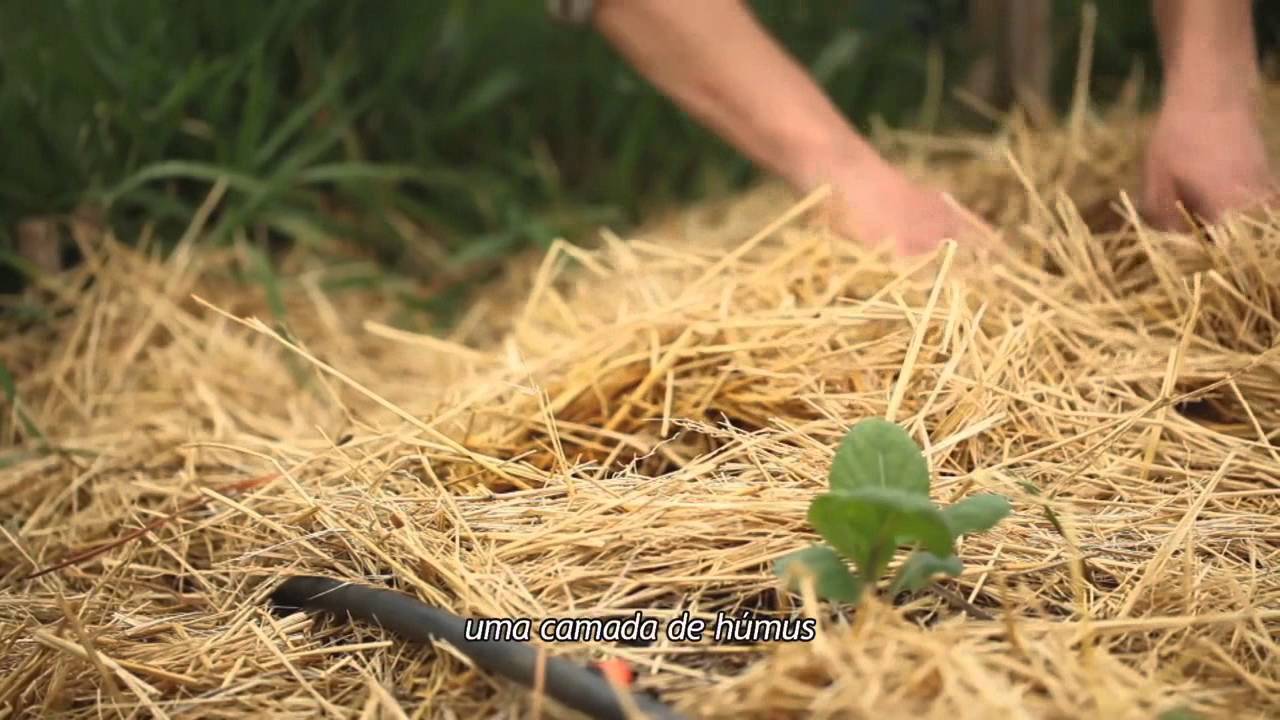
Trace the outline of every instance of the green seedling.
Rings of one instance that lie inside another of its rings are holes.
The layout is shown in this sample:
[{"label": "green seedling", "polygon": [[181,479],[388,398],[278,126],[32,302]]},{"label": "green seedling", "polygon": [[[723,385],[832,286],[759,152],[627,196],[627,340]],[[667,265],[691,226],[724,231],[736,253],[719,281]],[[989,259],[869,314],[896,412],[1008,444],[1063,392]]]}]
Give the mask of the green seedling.
[{"label": "green seedling", "polygon": [[[922,590],[939,575],[958,576],[963,566],[952,550],[958,537],[990,529],[1011,511],[1008,499],[997,495],[977,495],[945,507],[936,506],[929,497],[930,476],[924,456],[906,431],[896,424],[880,418],[870,418],[857,423],[844,437],[833,461],[829,476],[830,492],[814,499],[808,512],[809,521],[826,542],[784,556],[776,563],[775,572],[796,590],[802,573],[812,575],[817,593],[832,601],[858,602],[867,588],[876,586],[900,548],[911,548],[911,553],[900,566],[890,586],[891,593]],[[849,563],[857,570],[851,573]]]}]

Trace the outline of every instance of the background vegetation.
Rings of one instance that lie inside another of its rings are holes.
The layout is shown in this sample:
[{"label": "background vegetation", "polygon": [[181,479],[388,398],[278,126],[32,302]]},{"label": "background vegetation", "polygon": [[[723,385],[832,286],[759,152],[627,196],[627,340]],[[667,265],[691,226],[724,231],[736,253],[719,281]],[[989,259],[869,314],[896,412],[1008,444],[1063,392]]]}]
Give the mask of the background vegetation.
[{"label": "background vegetation", "polygon": [[[388,263],[458,288],[506,254],[603,224],[624,225],[657,206],[741,186],[753,177],[748,164],[691,122],[635,76],[592,31],[553,24],[534,0],[382,0],[378,2],[219,0],[46,0],[0,5],[0,249],[12,246],[15,223],[22,218],[100,206],[121,238],[134,237],[142,223],[151,223],[162,241],[175,239],[218,177],[227,179],[230,189],[214,224],[214,241],[236,236],[333,244],[324,238],[353,238]],[[948,81],[961,77],[968,57],[964,0],[753,2],[764,22],[808,66],[855,121],[864,125],[874,115],[896,124],[915,123],[925,88],[927,46],[940,48]],[[1158,67],[1146,2],[1101,2],[1094,87],[1104,99],[1139,60],[1153,77]],[[1080,1],[1058,0],[1058,91],[1064,96],[1071,83]],[[1278,13],[1261,3],[1263,39],[1275,38]]]}]

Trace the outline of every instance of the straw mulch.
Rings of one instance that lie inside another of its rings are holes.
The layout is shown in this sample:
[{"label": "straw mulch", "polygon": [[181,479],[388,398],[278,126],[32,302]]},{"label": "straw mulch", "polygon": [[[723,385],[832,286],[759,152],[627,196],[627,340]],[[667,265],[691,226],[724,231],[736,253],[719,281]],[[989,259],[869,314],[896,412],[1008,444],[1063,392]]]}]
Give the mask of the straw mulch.
[{"label": "straw mulch", "polygon": [[[780,645],[552,646],[575,659],[624,656],[639,668],[639,682],[695,717],[1147,718],[1180,705],[1222,718],[1280,714],[1280,446],[1280,218],[1239,218],[1205,236],[1155,234],[1126,223],[1117,190],[1133,180],[1141,123],[1079,115],[1060,132],[955,141],[883,136],[908,161],[934,158],[933,172],[1004,229],[1012,250],[964,247],[921,260],[894,259],[829,236],[816,213],[769,188],[722,206],[699,208],[588,253],[562,244],[475,307],[446,340],[397,329],[395,290],[338,289],[304,251],[282,258],[281,323],[263,286],[235,279],[255,266],[241,250],[198,246],[198,224],[171,255],[123,247],[89,227],[74,227],[88,262],[32,291],[55,315],[39,322],[7,321],[0,356],[18,379],[19,410],[7,405],[0,487],[0,716],[521,717],[561,713],[548,702],[472,669],[450,649],[405,646],[374,630],[304,616],[272,617],[264,599],[281,576],[311,572],[394,586],[461,613],[527,617],[742,612],[823,618],[814,643]],[[1009,495],[1016,512],[993,531],[963,541],[964,577],[893,605],[883,598],[853,612],[780,591],[770,561],[813,540],[804,518],[844,429],[872,414],[898,420],[924,445],[941,503],[982,491]],[[32,581],[22,575],[145,526],[143,537]]]}]

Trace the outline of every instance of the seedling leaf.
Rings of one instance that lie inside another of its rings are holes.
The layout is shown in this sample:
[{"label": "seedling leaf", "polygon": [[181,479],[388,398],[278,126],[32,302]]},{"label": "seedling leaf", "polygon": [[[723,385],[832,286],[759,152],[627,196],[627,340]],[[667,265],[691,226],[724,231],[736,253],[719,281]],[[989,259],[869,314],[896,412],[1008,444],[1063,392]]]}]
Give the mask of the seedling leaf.
[{"label": "seedling leaf", "polygon": [[862,573],[872,564],[871,553],[875,535],[883,520],[877,509],[842,495],[826,494],[815,498],[811,503],[808,515],[811,525],[840,554],[853,561]]},{"label": "seedling leaf", "polygon": [[1011,512],[1009,500],[997,495],[976,495],[944,509],[934,504],[929,495],[930,477],[926,460],[907,432],[896,424],[880,418],[862,420],[847,432],[836,452],[829,475],[830,492],[814,498],[809,507],[808,520],[827,543],[788,555],[775,563],[775,572],[795,589],[796,572],[804,570],[816,580],[815,588],[827,599],[857,601],[866,587],[875,587],[900,548],[909,545],[912,551],[891,582],[893,593],[924,588],[939,574],[958,576],[963,565],[952,549],[957,537],[989,529]]},{"label": "seedling leaf", "polygon": [[1012,511],[1009,501],[1001,495],[976,495],[941,509],[953,537],[989,530]]},{"label": "seedling leaf", "polygon": [[940,556],[952,555],[953,538],[945,518],[939,508],[927,498],[887,489],[865,488],[857,493],[856,498],[882,508],[887,515],[884,537],[893,538],[894,547],[917,541],[927,549]]},{"label": "seedling leaf", "polygon": [[893,488],[863,487],[851,492],[818,496],[811,505],[809,519],[814,528],[837,550],[854,560],[864,581],[873,582],[882,574],[898,544],[919,543],[938,556],[952,555],[952,534],[942,513],[928,498]]},{"label": "seedling leaf", "polygon": [[786,582],[790,590],[798,592],[805,573],[810,574],[814,580],[816,592],[824,598],[855,603],[861,595],[863,585],[849,570],[843,559],[830,547],[823,545],[814,545],[778,559],[775,564],[775,574]]},{"label": "seedling leaf", "polygon": [[953,555],[942,557],[923,551],[917,551],[911,555],[899,570],[891,589],[892,595],[904,591],[918,591],[928,585],[936,574],[945,574],[952,577],[958,576],[964,570],[960,559]]},{"label": "seedling leaf", "polygon": [[868,418],[857,423],[845,436],[835,455],[829,476],[830,488],[836,492],[848,492],[866,487],[892,488],[927,497],[930,483],[928,467],[922,453],[906,431],[898,425],[882,418]]}]

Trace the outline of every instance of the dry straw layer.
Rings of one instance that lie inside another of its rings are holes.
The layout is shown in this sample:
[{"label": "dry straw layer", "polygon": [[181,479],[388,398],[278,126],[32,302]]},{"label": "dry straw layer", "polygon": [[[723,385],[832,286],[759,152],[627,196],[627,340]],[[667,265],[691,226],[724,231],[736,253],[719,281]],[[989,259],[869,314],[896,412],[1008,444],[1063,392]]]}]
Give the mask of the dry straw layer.
[{"label": "dry straw layer", "polygon": [[[469,668],[456,652],[398,644],[376,630],[266,612],[264,598],[280,576],[308,572],[397,586],[459,613],[535,617],[738,612],[823,618],[817,641],[771,646],[658,643],[652,647],[553,646],[550,651],[585,660],[608,652],[632,660],[648,686],[695,717],[1146,717],[1181,704],[1224,718],[1280,714],[1280,487],[1279,222],[1241,217],[1203,237],[1158,235],[1130,225],[1093,233],[1087,223],[1133,172],[1137,124],[1080,117],[1061,132],[958,141],[882,138],[915,158],[939,158],[933,171],[1004,229],[1013,249],[962,247],[922,261],[895,260],[829,236],[816,214],[767,189],[722,207],[693,210],[624,242],[607,234],[593,252],[559,245],[440,340],[392,328],[395,302],[370,291],[324,292],[325,273],[301,254],[287,258],[287,336],[251,317],[270,318],[268,300],[230,278],[243,255],[194,245],[197,226],[166,260],[76,227],[88,263],[34,291],[57,311],[51,322],[6,327],[0,357],[19,379],[20,408],[58,450],[44,453],[11,407],[2,427],[8,463],[0,472],[4,551],[0,574],[0,716],[270,716],[503,717],[559,713],[548,702]],[[926,449],[940,502],[987,490],[1011,496],[1017,512],[993,531],[962,542],[965,576],[897,606],[875,601],[856,613],[780,592],[769,562],[813,540],[803,518],[845,427],[870,414],[899,420]],[[144,526],[140,539],[32,581],[23,574]]]}]

